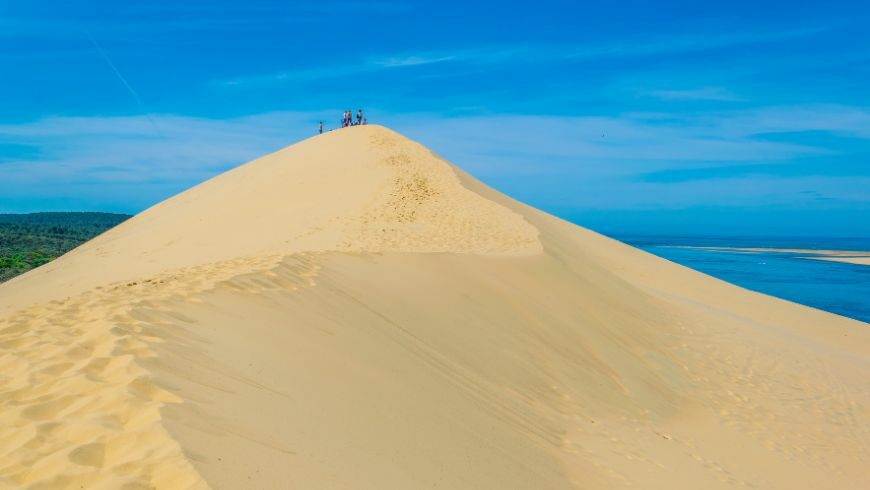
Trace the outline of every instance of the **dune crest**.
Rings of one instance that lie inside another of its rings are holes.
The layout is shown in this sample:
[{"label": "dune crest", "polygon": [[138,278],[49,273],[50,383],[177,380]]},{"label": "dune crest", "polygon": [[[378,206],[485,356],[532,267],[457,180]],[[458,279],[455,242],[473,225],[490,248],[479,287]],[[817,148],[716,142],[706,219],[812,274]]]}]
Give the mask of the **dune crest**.
[{"label": "dune crest", "polygon": [[870,332],[865,324],[748,291],[667,262],[514,201],[489,188],[417,144],[383,127],[354,127],[318,136],[234,169],[159,204],[56,261],[0,286],[0,486],[34,488],[466,488],[473,489],[674,488],[866,488],[870,483]]}]

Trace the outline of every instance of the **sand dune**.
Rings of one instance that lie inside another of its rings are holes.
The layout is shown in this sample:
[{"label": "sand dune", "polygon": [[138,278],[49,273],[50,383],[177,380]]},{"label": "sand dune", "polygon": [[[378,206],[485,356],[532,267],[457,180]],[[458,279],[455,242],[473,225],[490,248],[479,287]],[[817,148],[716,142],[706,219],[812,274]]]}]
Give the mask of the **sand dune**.
[{"label": "sand dune", "polygon": [[54,262],[0,286],[0,488],[265,488],[370,489],[771,488],[869,488],[870,478],[870,333],[866,324],[738,288],[652,256],[506,198],[411,141],[384,128],[367,125],[320,135],[232,170],[152,208]]}]

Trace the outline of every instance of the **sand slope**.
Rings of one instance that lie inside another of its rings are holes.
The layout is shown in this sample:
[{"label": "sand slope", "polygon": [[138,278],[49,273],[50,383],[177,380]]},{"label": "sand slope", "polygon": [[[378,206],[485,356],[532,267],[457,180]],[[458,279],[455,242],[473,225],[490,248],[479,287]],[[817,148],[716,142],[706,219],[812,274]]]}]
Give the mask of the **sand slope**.
[{"label": "sand slope", "polygon": [[368,125],[315,137],[230,171],[145,212],[55,262],[0,286],[0,486],[42,488],[581,488],[867,488],[870,483],[870,338],[866,324],[752,293],[672,264],[517,203],[486,187],[418,145],[386,129]]}]

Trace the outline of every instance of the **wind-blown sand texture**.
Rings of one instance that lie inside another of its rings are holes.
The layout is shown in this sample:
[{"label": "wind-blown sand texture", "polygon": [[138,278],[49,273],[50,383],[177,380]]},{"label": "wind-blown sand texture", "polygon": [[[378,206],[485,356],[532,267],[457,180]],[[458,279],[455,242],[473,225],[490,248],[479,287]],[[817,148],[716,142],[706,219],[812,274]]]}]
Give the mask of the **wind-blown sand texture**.
[{"label": "wind-blown sand texture", "polygon": [[866,324],[741,289],[655,257],[523,205],[493,191],[420,146],[382,127],[353,127],[318,136],[235,169],[160,204],[55,261],[0,286],[0,488],[314,488],[321,489],[820,488],[870,488],[870,333]]}]

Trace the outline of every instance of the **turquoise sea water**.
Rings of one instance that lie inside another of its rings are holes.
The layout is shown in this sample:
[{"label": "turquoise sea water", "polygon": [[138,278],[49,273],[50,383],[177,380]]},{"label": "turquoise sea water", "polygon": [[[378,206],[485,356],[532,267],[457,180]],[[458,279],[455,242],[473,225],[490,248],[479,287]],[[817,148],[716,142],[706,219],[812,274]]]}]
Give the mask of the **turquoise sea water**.
[{"label": "turquoise sea water", "polygon": [[746,288],[870,323],[870,266],[807,259],[805,254],[782,252],[758,252],[716,251],[689,247],[785,248],[792,249],[841,250],[870,251],[870,238],[799,238],[636,236],[614,236],[614,238],[664,258],[726,281]]}]

